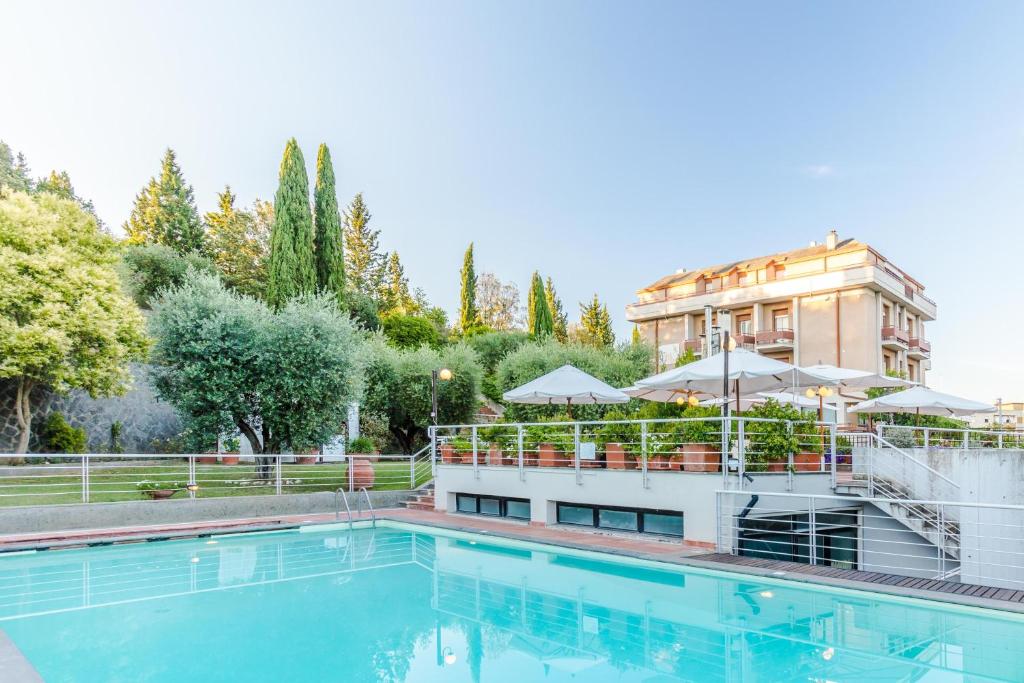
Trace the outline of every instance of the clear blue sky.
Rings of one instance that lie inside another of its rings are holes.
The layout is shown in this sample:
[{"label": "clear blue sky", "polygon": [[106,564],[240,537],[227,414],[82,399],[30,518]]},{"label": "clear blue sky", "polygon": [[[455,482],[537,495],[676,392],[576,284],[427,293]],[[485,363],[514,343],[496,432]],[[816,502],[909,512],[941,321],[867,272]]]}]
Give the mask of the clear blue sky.
[{"label": "clear blue sky", "polygon": [[636,3],[564,2],[46,3],[5,1],[0,7],[0,63],[4,64],[0,137],[27,154],[37,175],[61,167],[111,226],[124,222],[136,191],[155,173],[164,147],[174,147],[202,210],[213,209],[216,191],[229,182],[243,201],[272,197],[285,139],[296,136],[311,164],[321,140],[333,149],[342,203],[363,190],[386,249],[398,249],[413,283],[450,311],[455,309],[462,252],[470,239],[476,243],[477,268],[516,282],[524,294],[532,270],[552,276],[570,311],[595,291],[609,304],[619,336],[629,334],[623,311],[636,289],[675,270],[802,246],[832,229],[868,242],[924,283],[941,312],[927,333],[934,344],[932,386],[983,400],[1024,400],[1020,277],[1024,242],[1024,4],[1018,2]]}]

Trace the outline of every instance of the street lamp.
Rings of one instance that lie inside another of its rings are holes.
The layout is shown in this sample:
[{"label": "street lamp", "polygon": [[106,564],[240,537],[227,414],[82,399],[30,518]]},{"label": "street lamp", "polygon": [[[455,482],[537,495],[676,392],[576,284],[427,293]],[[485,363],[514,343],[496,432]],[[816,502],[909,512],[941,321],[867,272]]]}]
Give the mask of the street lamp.
[{"label": "street lamp", "polygon": [[438,423],[438,394],[437,389],[438,385],[438,381],[450,381],[453,376],[452,370],[446,368],[432,370],[431,379],[431,422],[436,427]]},{"label": "street lamp", "polygon": [[810,399],[817,397],[819,401],[819,409],[818,414],[819,422],[823,422],[823,403],[824,399],[833,395],[833,390],[827,386],[817,386],[819,387],[809,388],[805,391],[805,396]]},{"label": "street lamp", "polygon": [[695,394],[695,393],[687,391],[685,395],[680,395],[676,397],[675,402],[678,406],[686,406],[695,407],[699,404],[699,400]]}]

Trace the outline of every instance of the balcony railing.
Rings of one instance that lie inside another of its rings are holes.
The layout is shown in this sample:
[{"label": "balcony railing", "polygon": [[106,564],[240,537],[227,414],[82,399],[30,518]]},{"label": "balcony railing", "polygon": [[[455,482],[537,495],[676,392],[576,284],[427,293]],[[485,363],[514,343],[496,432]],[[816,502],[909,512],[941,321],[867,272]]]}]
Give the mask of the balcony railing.
[{"label": "balcony railing", "polygon": [[756,340],[756,335],[751,333],[738,332],[734,335],[737,346],[750,347],[755,346]]},{"label": "balcony railing", "polygon": [[793,330],[781,329],[783,330],[770,330],[757,332],[755,336],[755,343],[759,346],[777,344],[787,344],[792,345],[795,339],[795,334]]},{"label": "balcony railing", "polygon": [[883,342],[892,342],[908,346],[910,341],[909,332],[894,326],[884,326],[881,330],[881,338]]},{"label": "balcony railing", "polygon": [[925,355],[930,354],[931,348],[929,342],[923,339],[915,337],[911,337],[909,341],[909,347],[911,352],[916,352]]},{"label": "balcony railing", "polygon": [[703,346],[701,339],[688,339],[683,342],[683,351],[691,351],[697,354],[701,354]]}]

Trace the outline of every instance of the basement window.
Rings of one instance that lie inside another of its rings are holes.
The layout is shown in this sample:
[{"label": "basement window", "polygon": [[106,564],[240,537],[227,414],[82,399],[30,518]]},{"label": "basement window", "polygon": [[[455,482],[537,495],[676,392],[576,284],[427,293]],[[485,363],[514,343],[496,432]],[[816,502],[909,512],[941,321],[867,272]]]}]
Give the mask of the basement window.
[{"label": "basement window", "polygon": [[530,501],[523,499],[516,499],[494,496],[472,494],[456,493],[456,510],[461,513],[476,514],[487,516],[530,520]]},{"label": "basement window", "polygon": [[674,511],[653,510],[605,506],[598,506],[558,502],[556,506],[558,523],[606,529],[675,536],[684,536],[683,513]]}]

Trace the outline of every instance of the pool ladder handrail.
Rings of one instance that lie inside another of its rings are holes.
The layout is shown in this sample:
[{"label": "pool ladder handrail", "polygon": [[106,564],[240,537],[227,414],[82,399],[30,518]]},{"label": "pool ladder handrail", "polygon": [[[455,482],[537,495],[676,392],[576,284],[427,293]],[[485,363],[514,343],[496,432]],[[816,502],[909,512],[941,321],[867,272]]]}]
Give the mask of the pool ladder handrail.
[{"label": "pool ladder handrail", "polygon": [[353,523],[351,509],[348,502],[344,487],[339,487],[335,492],[335,517],[336,521],[340,520],[340,507],[338,503],[339,493],[341,497],[341,499],[344,503],[350,530],[351,531],[353,527]]},{"label": "pool ladder handrail", "polygon": [[[365,499],[372,519],[372,527],[375,528],[376,524],[376,517],[374,509],[366,487],[361,487],[359,491]],[[357,497],[357,507],[356,509],[357,515],[361,513],[361,499]]]}]

